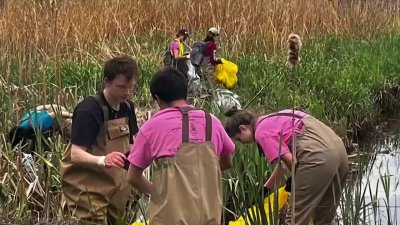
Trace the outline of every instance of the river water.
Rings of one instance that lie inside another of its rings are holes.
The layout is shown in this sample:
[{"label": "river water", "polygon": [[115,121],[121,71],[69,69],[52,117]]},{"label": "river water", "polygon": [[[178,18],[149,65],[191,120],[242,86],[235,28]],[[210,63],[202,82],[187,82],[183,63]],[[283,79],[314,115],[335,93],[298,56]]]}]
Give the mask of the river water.
[{"label": "river water", "polygon": [[356,166],[360,172],[352,177],[347,186],[347,194],[352,193],[352,198],[345,194],[344,199],[349,202],[343,204],[347,206],[341,208],[339,214],[344,215],[342,224],[370,224],[395,225],[400,224],[400,147],[400,120],[390,119],[376,127],[377,135],[362,144],[358,145],[361,153],[356,153],[355,159],[351,160]]}]

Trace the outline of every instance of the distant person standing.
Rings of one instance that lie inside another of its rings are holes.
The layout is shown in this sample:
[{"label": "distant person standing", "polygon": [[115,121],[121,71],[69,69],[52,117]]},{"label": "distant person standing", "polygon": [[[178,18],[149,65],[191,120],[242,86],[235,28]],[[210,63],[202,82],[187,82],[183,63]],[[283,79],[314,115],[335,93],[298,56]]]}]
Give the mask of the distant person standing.
[{"label": "distant person standing", "polygon": [[168,45],[167,50],[165,54],[164,61],[164,66],[167,67],[172,67],[176,69],[186,76],[187,77],[188,68],[186,62],[190,57],[189,53],[185,53],[185,49],[184,44],[187,39],[188,39],[189,35],[189,33],[187,29],[182,29],[178,31],[178,32],[175,39]]},{"label": "distant person standing", "polygon": [[219,28],[213,27],[211,27],[208,31],[206,36],[204,40],[205,44],[203,52],[204,58],[201,67],[201,74],[203,78],[203,79],[207,80],[207,83],[208,89],[214,90],[215,88],[215,83],[214,79],[215,71],[215,66],[222,63],[221,59],[220,59],[216,57],[217,45],[217,40],[219,36],[220,32]]}]

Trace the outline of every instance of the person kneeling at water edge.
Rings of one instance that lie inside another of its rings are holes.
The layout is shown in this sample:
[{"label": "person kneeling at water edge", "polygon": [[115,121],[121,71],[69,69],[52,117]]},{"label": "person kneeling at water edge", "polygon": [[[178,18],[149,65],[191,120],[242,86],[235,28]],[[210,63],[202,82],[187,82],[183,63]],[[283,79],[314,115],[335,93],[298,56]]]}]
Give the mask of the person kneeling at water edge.
[{"label": "person kneeling at water edge", "polygon": [[[341,139],[335,134],[333,130],[312,116],[300,111],[285,110],[259,117],[255,117],[252,113],[242,110],[233,109],[226,113],[227,119],[225,124],[225,128],[229,136],[243,143],[250,143],[255,142],[263,152],[269,163],[276,163],[280,157],[289,170],[295,169],[294,182],[295,185],[291,191],[295,198],[294,209],[291,209],[292,204],[289,204],[288,214],[286,220],[286,224],[307,225],[312,219],[314,225],[331,224],[334,219],[348,170],[348,163],[346,149]],[[278,165],[264,185],[267,188],[272,189],[277,182],[284,175],[284,170],[282,166]],[[292,146],[291,142],[295,134],[296,156],[292,155]],[[292,169],[292,160],[297,159],[296,167]],[[295,222],[291,221],[293,216],[295,216]]]},{"label": "person kneeling at water edge", "polygon": [[[128,179],[131,184],[140,191],[151,196],[150,209],[150,225],[174,225],[178,224],[185,225],[216,225],[221,223],[222,201],[221,171],[232,167],[232,156],[235,148],[234,144],[225,131],[221,122],[215,117],[204,111],[187,104],[187,81],[181,72],[171,68],[158,71],[151,80],[150,91],[161,110],[157,113],[141,127],[132,150],[128,158],[131,164],[128,171]],[[152,183],[143,176],[143,172],[154,160],[155,166],[155,174]]]}]

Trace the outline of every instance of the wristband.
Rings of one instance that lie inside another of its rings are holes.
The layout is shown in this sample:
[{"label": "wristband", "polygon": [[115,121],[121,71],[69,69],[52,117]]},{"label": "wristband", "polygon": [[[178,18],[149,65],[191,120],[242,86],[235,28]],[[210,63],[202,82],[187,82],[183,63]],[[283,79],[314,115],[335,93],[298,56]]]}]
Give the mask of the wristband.
[{"label": "wristband", "polygon": [[97,163],[98,163],[99,166],[105,167],[105,162],[106,156],[100,156]]}]

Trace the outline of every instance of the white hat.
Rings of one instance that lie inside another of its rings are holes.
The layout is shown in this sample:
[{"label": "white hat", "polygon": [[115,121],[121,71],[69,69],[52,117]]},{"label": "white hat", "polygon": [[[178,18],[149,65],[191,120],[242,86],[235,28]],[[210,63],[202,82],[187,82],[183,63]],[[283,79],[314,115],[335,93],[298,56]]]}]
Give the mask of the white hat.
[{"label": "white hat", "polygon": [[219,28],[215,27],[212,27],[207,31],[215,35],[219,35]]}]

